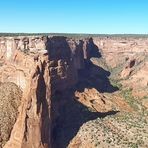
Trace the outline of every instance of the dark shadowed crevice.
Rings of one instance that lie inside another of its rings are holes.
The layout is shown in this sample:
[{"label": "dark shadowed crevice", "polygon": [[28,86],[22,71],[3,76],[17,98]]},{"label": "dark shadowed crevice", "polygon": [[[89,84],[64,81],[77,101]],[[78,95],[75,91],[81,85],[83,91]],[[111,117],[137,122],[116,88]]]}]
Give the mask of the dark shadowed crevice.
[{"label": "dark shadowed crevice", "polygon": [[[58,67],[53,64],[52,63],[50,69],[54,70],[54,76],[52,71],[51,74],[51,106],[50,110],[51,128],[51,148],[66,148],[71,140],[75,137],[80,127],[85,123],[91,120],[98,118],[102,118],[109,115],[113,115],[118,113],[114,111],[101,113],[97,112],[90,112],[87,107],[77,101],[75,97],[75,91],[83,92],[85,88],[94,88],[100,92],[107,92],[111,93],[119,89],[111,85],[109,80],[110,72],[100,67],[93,64],[90,59],[93,57],[100,58],[101,54],[97,46],[96,46],[91,38],[85,42],[81,40],[78,45],[73,49],[71,49],[66,37],[54,37],[48,39],[47,48],[49,61],[58,62],[62,60],[67,63],[70,68],[67,72],[67,77],[61,79],[58,74],[55,76],[55,71]],[[82,65],[77,67],[77,60],[79,60],[79,55],[82,61],[80,62]],[[40,89],[39,92],[44,90]],[[43,83],[46,83],[43,81],[42,79]],[[41,83],[42,88],[43,88]],[[46,109],[46,105],[45,106]]]},{"label": "dark shadowed crevice", "polygon": [[37,113],[39,113],[41,109],[42,110],[41,115],[42,124],[41,127],[41,139],[43,144],[48,145],[46,144],[50,145],[50,129],[49,129],[51,125],[50,124],[50,113],[49,106],[51,105],[47,103],[50,102],[46,99],[50,99],[50,96],[45,95],[47,94],[47,88],[44,78],[45,63],[43,63],[42,66],[42,71],[40,71],[37,86],[36,97],[37,95]]},{"label": "dark shadowed crevice", "polygon": [[67,93],[65,93],[55,94],[55,95],[52,101],[52,106],[57,109],[55,114],[55,120],[53,121],[52,138],[53,144],[52,142],[52,147],[55,148],[65,148],[69,145],[70,141],[74,138],[82,125],[87,122],[91,120],[94,120],[98,118],[103,118],[109,115],[114,115],[119,111],[113,111],[101,113],[97,112],[90,112],[87,107],[77,101],[72,90],[67,90]]}]

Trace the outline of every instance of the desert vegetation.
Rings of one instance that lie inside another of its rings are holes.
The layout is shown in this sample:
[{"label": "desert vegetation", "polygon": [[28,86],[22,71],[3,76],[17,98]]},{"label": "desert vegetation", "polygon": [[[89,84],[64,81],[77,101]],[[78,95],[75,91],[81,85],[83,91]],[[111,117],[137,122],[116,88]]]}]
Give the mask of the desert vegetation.
[{"label": "desert vegetation", "polygon": [[20,104],[21,100],[22,91],[20,90],[16,84],[8,82],[9,83],[0,83],[0,148],[2,148],[4,145],[8,140],[10,136],[11,132],[12,129],[17,117],[18,113],[18,108]]}]

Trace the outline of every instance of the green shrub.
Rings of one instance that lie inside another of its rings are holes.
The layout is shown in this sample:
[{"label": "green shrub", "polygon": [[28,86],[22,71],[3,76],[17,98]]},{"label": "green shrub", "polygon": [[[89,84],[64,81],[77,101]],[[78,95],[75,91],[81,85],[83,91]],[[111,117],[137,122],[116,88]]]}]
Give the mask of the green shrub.
[{"label": "green shrub", "polygon": [[122,90],[121,93],[123,97],[126,101],[135,111],[139,110],[138,103],[136,100],[132,95],[132,89],[130,88],[124,90]]}]

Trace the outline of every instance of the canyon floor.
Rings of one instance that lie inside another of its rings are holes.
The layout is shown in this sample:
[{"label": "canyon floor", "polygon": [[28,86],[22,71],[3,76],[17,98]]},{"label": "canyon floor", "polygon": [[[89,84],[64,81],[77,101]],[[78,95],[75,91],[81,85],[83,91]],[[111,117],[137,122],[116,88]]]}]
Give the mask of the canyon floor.
[{"label": "canyon floor", "polygon": [[[116,70],[121,67],[116,68],[112,72],[108,78],[104,77],[104,69],[101,76],[101,70],[99,75],[94,75],[90,78],[90,73],[84,79],[84,73],[82,76],[79,85],[74,94],[75,94],[72,100],[68,103],[63,106],[64,110],[65,111],[61,111],[61,117],[67,117],[63,119],[59,119],[58,124],[55,131],[56,135],[56,143],[55,147],[57,148],[61,147],[78,148],[125,148],[148,148],[148,110],[147,106],[148,98],[147,94],[148,90],[146,85],[143,89],[133,85],[132,87],[127,86],[129,85],[123,86],[129,81],[130,77],[121,79],[115,76],[115,73],[117,76]],[[69,99],[71,97],[63,95],[61,96],[65,96],[65,99]],[[101,62],[98,60],[99,64]],[[147,77],[147,75],[144,76]]]},{"label": "canyon floor", "polygon": [[[148,147],[148,38],[120,37],[94,37],[90,39],[76,39],[57,37],[52,37],[45,41],[41,37],[31,38],[31,42],[37,45],[31,51],[30,39],[24,38],[19,39],[15,37],[15,43],[19,40],[22,44],[19,48],[14,44],[17,51],[9,61],[4,55],[9,55],[9,52],[3,52],[3,37],[1,40],[0,74],[1,78],[0,89],[0,147],[10,148],[42,148],[46,147],[59,148],[146,148]],[[38,54],[34,50],[45,48],[44,42],[48,43],[47,47],[48,53],[43,50]],[[14,38],[10,38],[8,47],[12,46],[10,44]],[[35,43],[34,38],[38,41]],[[50,133],[46,134],[49,129]]]}]

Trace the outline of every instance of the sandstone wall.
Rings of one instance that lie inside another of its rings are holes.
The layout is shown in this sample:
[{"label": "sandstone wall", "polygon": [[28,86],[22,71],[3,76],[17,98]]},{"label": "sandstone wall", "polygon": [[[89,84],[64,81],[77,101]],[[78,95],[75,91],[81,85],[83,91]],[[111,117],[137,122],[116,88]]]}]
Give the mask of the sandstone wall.
[{"label": "sandstone wall", "polygon": [[10,140],[6,143],[5,148],[22,148],[22,147],[26,148],[36,147],[34,148],[51,147],[51,126],[52,122],[51,109],[51,99],[52,95],[56,90],[61,91],[65,90],[71,87],[77,83],[78,79],[78,70],[85,68],[85,60],[89,59],[91,54],[91,49],[93,44],[92,39],[84,39],[80,40],[63,37],[43,37],[40,36],[36,37],[0,37],[0,82],[12,82],[18,85],[22,89],[23,93],[21,104],[19,108],[19,114],[16,122],[13,128],[11,133]]},{"label": "sandstone wall", "polygon": [[[54,88],[57,89],[61,90],[76,83],[78,78],[77,77],[77,73],[79,69],[83,69],[85,67],[84,60],[90,58],[90,54],[92,42],[92,40],[88,39],[79,40],[63,37],[42,37],[38,36],[40,37],[19,37],[13,38],[15,37],[0,38],[0,61],[3,66],[4,67],[0,67],[5,71],[5,66],[9,61],[9,66],[11,66],[10,74],[12,72],[14,77],[6,79],[4,72],[2,77],[1,75],[1,81],[6,81],[6,80],[14,82],[20,86],[24,89],[26,85],[26,81],[24,77],[25,73],[28,69],[34,62],[35,61],[37,61],[39,56],[43,54],[48,56],[50,76],[52,77],[52,79],[51,83],[52,83]],[[19,70],[17,70],[17,72],[14,70],[16,66],[18,67],[19,65]],[[56,87],[54,87],[55,84]]]}]

